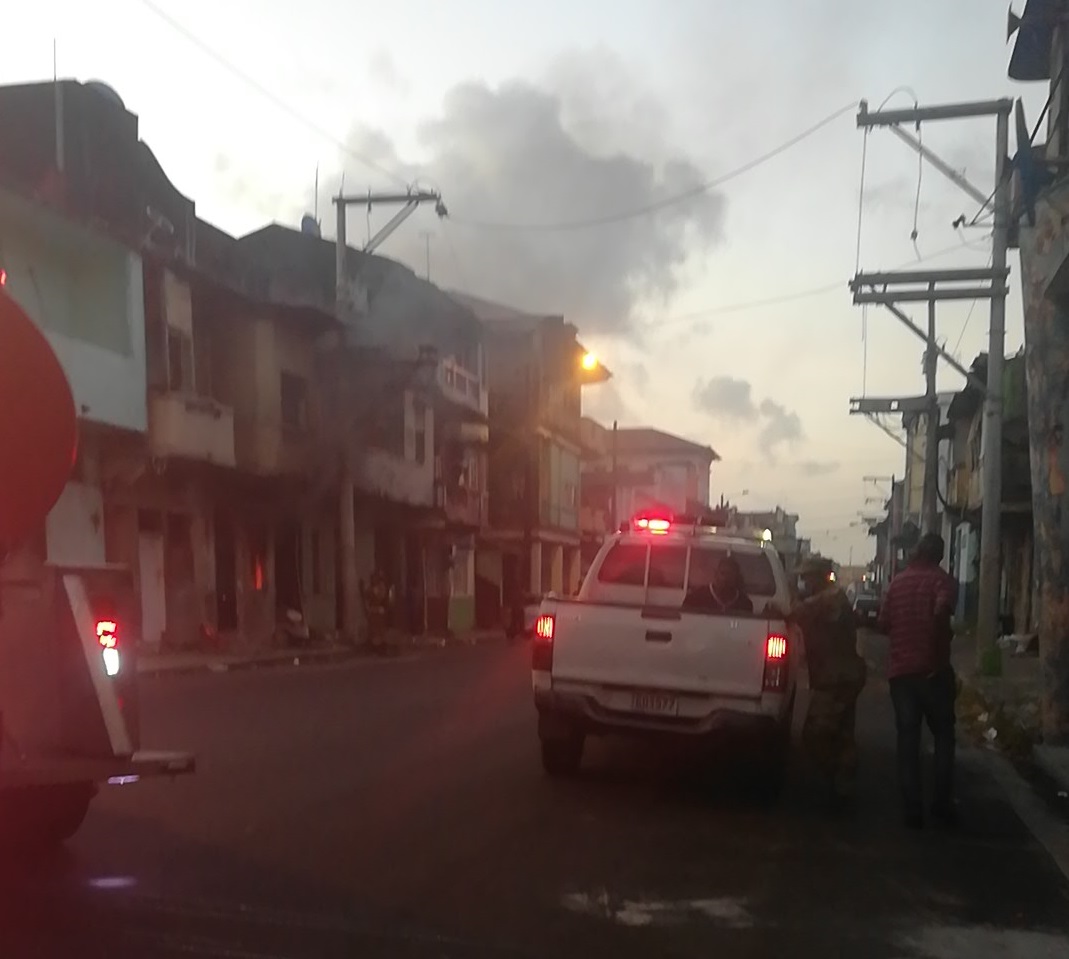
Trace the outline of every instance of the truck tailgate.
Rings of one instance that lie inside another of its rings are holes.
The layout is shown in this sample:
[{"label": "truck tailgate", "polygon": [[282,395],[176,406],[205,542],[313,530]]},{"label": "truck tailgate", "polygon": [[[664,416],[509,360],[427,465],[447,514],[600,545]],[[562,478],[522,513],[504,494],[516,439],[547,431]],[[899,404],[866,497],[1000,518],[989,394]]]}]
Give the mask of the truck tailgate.
[{"label": "truck tailgate", "polygon": [[590,683],[626,689],[652,689],[737,698],[756,698],[761,695],[764,676],[766,642],[772,623],[762,618],[649,609],[578,602],[558,602],[552,612],[556,615],[552,673],[554,682]]}]

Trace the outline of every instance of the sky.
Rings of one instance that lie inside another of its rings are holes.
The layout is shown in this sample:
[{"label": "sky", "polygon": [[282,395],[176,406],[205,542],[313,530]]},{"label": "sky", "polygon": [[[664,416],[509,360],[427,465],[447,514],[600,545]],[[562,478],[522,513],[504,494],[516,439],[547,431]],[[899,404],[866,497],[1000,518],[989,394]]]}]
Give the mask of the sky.
[{"label": "sky", "polygon": [[[890,486],[864,478],[903,475],[903,448],[873,424],[848,412],[850,397],[923,393],[922,343],[882,307],[854,307],[847,285],[856,270],[985,266],[991,253],[987,228],[954,229],[954,218],[977,214],[977,204],[885,130],[863,135],[855,121],[858,100],[879,108],[1023,96],[1030,123],[1038,117],[1047,91],[1007,80],[1006,0],[905,0],[889,5],[842,0],[759,0],[730,8],[703,0],[541,0],[394,0],[386,5],[353,0],[96,0],[42,0],[19,13],[18,38],[0,61],[0,84],[62,77],[109,82],[140,120],[140,131],[177,188],[195,201],[199,215],[238,236],[273,220],[295,226],[311,211],[333,236],[332,193],[390,190],[413,184],[442,192],[447,218],[424,206],[378,249],[440,284],[537,312],[565,315],[614,374],[611,382],[585,390],[584,413],[625,426],[654,426],[715,448],[711,493],[753,510],[782,506],[800,515],[799,532],[840,562],[867,562],[874,549],[861,517],[879,513]],[[922,140],[986,194],[994,187],[994,120],[924,124]],[[988,304],[940,303],[937,335],[966,366],[986,347]],[[1007,354],[1021,348],[1022,328],[1017,256],[1011,252],[1011,293],[1007,307]],[[362,241],[393,214],[381,206],[350,213],[349,240]],[[938,389],[959,390],[961,376],[941,364]]]}]

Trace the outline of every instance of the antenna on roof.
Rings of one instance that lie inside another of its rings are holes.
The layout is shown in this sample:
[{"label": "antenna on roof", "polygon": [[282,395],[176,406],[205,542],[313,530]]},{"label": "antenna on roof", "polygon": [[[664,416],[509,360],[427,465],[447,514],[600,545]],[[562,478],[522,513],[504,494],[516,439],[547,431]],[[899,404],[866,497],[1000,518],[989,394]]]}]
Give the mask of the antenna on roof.
[{"label": "antenna on roof", "polygon": [[317,163],[315,168],[314,187],[314,196],[313,215],[316,221],[317,225],[319,225],[319,212],[318,199],[319,193],[318,189],[319,181],[319,164]]}]

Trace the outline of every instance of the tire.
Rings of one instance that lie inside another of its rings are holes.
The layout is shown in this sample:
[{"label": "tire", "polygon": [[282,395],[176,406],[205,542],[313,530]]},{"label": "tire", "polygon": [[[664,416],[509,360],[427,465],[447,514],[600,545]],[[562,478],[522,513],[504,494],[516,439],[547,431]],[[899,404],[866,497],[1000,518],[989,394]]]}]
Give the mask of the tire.
[{"label": "tire", "polygon": [[581,734],[574,734],[565,738],[541,739],[541,754],[543,768],[548,775],[555,778],[573,777],[578,771],[581,763],[585,740]]},{"label": "tire", "polygon": [[47,849],[61,845],[73,836],[83,823],[96,790],[94,783],[74,783],[61,785],[25,787],[0,795],[0,843],[8,847]]}]

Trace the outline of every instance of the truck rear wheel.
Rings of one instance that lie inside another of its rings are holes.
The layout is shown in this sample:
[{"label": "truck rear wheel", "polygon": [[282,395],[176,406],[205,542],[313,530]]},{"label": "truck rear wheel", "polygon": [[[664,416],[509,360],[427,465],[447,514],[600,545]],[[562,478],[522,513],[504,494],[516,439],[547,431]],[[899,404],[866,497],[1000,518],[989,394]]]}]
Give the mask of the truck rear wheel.
[{"label": "truck rear wheel", "polygon": [[541,752],[543,768],[551,777],[565,777],[575,775],[580,767],[585,741],[582,734],[574,733],[565,737],[541,738]]},{"label": "truck rear wheel", "polygon": [[94,783],[74,783],[72,784],[35,786],[15,789],[0,794],[0,840],[6,846],[29,848],[45,848],[60,845],[73,836],[83,823],[96,790]]}]

